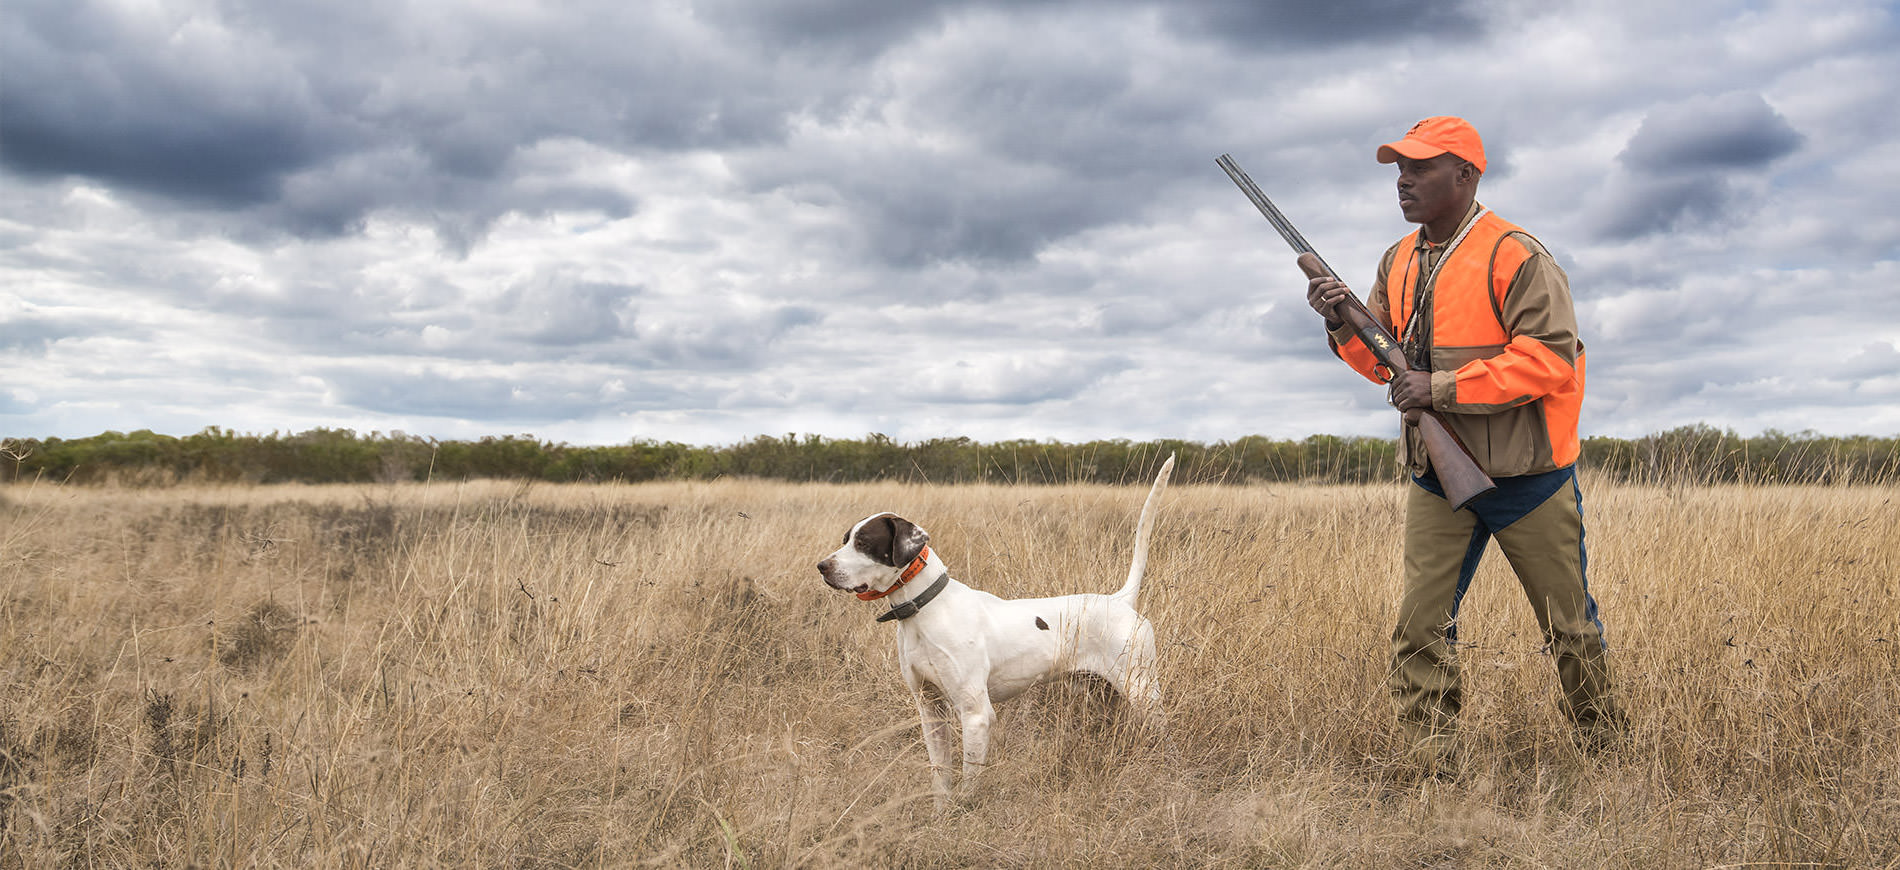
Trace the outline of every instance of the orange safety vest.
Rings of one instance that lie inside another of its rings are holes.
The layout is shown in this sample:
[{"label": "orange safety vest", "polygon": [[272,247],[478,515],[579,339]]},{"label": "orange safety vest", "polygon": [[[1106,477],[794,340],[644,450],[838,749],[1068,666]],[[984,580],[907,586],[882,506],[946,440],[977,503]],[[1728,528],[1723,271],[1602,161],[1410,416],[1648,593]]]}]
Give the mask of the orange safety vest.
[{"label": "orange safety vest", "polygon": [[[1402,341],[1421,292],[1428,288],[1432,297],[1430,347],[1432,370],[1455,372],[1455,405],[1438,409],[1485,470],[1495,476],[1512,476],[1554,470],[1574,463],[1579,453],[1577,426],[1585,379],[1585,358],[1579,341],[1574,365],[1533,336],[1513,335],[1503,320],[1504,301],[1518,271],[1537,249],[1525,240],[1506,244],[1508,236],[1529,234],[1487,210],[1474,221],[1457,247],[1441,261],[1436,275],[1422,280],[1416,249],[1418,230],[1400,242],[1383,280],[1391,329]],[[1341,357],[1368,378],[1383,383],[1377,358],[1356,338],[1338,350]],[[1424,469],[1423,450],[1407,427],[1406,448],[1415,469]]]}]

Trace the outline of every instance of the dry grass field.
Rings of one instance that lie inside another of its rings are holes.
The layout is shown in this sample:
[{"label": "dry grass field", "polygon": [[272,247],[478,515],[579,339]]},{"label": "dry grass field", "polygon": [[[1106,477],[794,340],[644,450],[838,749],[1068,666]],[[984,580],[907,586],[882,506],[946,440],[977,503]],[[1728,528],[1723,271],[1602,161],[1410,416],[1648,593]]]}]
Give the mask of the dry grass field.
[{"label": "dry grass field", "polygon": [[1414,782],[1400,762],[1382,682],[1398,569],[1399,487],[1174,487],[1166,494],[1141,607],[1157,625],[1177,757],[1170,757],[1087,681],[1050,685],[1000,709],[998,742],[983,793],[941,817],[932,813],[916,714],[895,669],[892,627],[872,622],[878,606],[824,588],[813,567],[857,517],[890,508],[922,523],[958,578],[1005,596],[1112,590],[1121,581],[1146,480],[1123,487],[834,486],[725,481],[631,486],[435,485],[123,489],[15,485],[0,496],[0,868],[576,866],[809,867],[1585,867],[1900,866],[1900,496],[1894,488],[1664,488],[1585,483],[1592,575],[1634,730],[1631,745],[1610,757],[1580,754],[1557,710],[1554,673],[1514,580],[1492,552],[1462,619],[1470,761],[1461,780]]}]

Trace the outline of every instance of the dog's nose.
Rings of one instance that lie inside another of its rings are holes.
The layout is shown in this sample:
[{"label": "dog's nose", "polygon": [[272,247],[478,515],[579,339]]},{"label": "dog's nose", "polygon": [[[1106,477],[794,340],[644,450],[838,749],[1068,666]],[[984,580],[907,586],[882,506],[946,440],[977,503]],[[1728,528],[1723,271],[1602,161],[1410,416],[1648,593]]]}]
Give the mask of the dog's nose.
[{"label": "dog's nose", "polygon": [[831,573],[832,568],[835,564],[833,559],[828,558],[817,564],[817,570],[824,576],[829,577]]}]

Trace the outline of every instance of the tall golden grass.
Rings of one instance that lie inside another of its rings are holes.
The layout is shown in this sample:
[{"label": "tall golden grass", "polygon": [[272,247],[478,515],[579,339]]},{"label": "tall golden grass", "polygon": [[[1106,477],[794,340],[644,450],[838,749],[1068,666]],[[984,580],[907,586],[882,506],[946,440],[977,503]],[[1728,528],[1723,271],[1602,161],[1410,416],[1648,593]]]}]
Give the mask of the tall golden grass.
[{"label": "tall golden grass", "polygon": [[1087,681],[1053,684],[1001,708],[999,738],[981,795],[945,815],[932,814],[916,714],[896,672],[891,627],[872,622],[876,607],[824,588],[813,567],[857,517],[891,508],[923,524],[958,578],[1007,597],[1113,589],[1125,572],[1142,486],[1038,488],[716,482],[624,486],[435,485],[134,489],[14,485],[0,495],[0,866],[430,866],[960,867],[965,866],[1900,866],[1900,508],[1893,488],[1645,488],[1585,482],[1591,571],[1634,729],[1629,746],[1606,757],[1578,752],[1557,709],[1554,673],[1514,580],[1493,552],[1462,617],[1470,763],[1458,781],[1414,781],[1401,761],[1383,686],[1402,520],[1398,487],[1176,487],[1166,493],[1141,606],[1158,627],[1176,756],[1170,757]]}]

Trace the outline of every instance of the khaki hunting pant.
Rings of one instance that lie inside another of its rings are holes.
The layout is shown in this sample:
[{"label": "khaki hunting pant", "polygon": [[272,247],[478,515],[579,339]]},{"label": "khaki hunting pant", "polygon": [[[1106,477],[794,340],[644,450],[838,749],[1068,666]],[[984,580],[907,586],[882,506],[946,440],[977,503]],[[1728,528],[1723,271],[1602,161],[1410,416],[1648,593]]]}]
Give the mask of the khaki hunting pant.
[{"label": "khaki hunting pant", "polygon": [[1574,477],[1518,518],[1493,517],[1492,522],[1509,522],[1501,528],[1488,528],[1485,520],[1471,511],[1454,511],[1445,499],[1418,486],[1409,486],[1404,543],[1404,588],[1391,645],[1392,663],[1388,682],[1405,736],[1421,754],[1448,751],[1462,704],[1461,678],[1455,649],[1458,607],[1491,537],[1495,537],[1529,599],[1557,667],[1564,712],[1587,738],[1596,738],[1623,718],[1612,697],[1604,631],[1586,584],[1581,501]]}]

